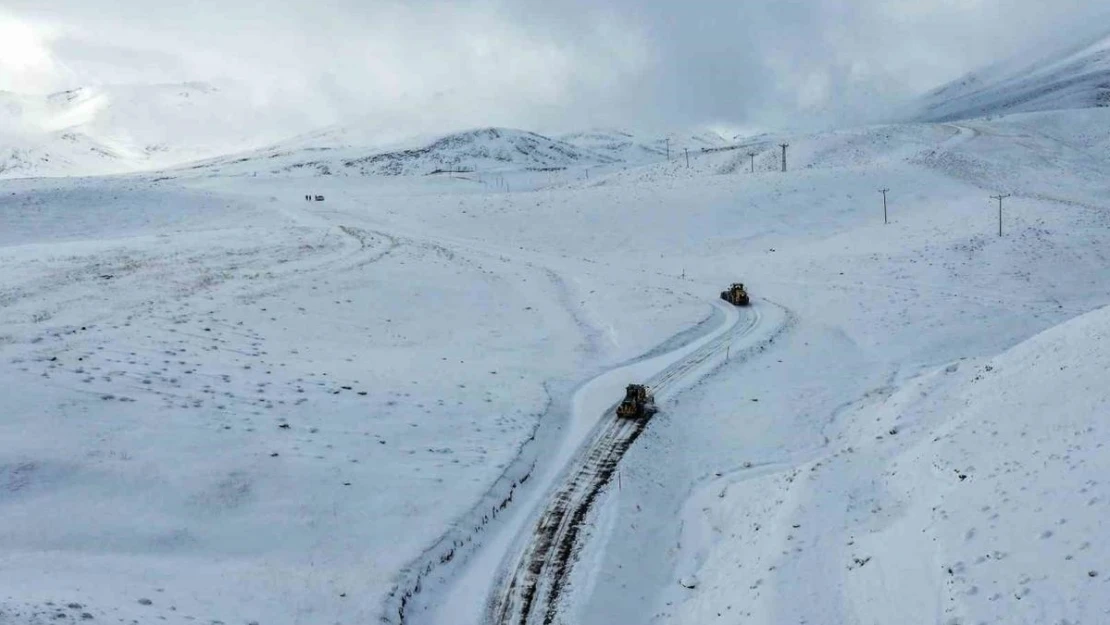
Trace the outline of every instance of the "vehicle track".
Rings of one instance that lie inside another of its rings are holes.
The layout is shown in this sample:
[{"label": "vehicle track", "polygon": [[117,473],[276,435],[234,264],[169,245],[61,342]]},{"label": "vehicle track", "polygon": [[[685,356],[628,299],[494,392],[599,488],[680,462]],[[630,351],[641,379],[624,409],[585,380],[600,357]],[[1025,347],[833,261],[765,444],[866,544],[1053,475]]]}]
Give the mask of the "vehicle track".
[{"label": "vehicle track", "polygon": [[[519,554],[507,568],[499,592],[493,602],[489,621],[498,625],[553,624],[555,620],[574,560],[587,531],[586,520],[595,500],[611,480],[621,458],[647,425],[649,419],[618,419],[615,414],[615,405],[610,407],[589,441],[576,456],[561,483],[554,491],[531,532],[531,536]],[[757,307],[748,308],[733,328],[710,341],[686,357],[672,364],[648,381],[657,396],[665,395],[707,362],[727,351],[736,338],[752,333],[763,317]]]}]

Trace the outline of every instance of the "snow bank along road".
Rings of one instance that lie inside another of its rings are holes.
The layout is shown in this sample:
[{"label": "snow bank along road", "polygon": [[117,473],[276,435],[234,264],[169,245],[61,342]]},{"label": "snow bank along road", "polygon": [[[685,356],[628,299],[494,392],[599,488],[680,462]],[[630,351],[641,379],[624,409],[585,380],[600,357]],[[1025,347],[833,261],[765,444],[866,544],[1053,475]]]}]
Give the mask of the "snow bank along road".
[{"label": "snow bank along road", "polygon": [[[534,525],[528,530],[522,547],[510,552],[500,588],[492,602],[489,620],[500,625],[524,625],[530,623],[553,623],[559,610],[559,602],[577,551],[586,533],[586,519],[596,498],[612,479],[619,460],[647,425],[649,419],[620,419],[609,404],[588,439],[550,493]],[[714,302],[728,317],[721,329],[695,343],[666,354],[609,371],[579,391],[575,403],[575,418],[582,418],[585,411],[597,410],[601,398],[593,387],[604,387],[608,398],[617,397],[621,382],[657,370],[648,381],[660,401],[677,393],[685,382],[689,382],[732,355],[734,348],[738,359],[760,350],[785,328],[786,312],[771,304],[761,303],[740,313],[730,306]],[[756,330],[764,327],[764,310],[769,308],[772,327],[767,334],[757,335]]]}]

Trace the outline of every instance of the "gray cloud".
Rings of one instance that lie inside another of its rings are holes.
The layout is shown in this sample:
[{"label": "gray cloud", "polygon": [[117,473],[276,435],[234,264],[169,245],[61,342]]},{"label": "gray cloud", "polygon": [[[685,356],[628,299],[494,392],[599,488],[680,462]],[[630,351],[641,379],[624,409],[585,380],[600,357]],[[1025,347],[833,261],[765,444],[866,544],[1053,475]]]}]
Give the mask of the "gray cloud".
[{"label": "gray cloud", "polygon": [[893,101],[1034,45],[1087,36],[1103,6],[1099,0],[956,0],[782,0],[657,2],[637,0],[518,0],[408,1],[302,0],[245,3],[209,0],[162,4],[136,0],[9,0],[0,11],[0,35],[5,20],[31,26],[49,53],[49,62],[14,64],[0,60],[0,88],[65,88],[93,82],[226,81],[247,85],[254,104],[306,110],[314,124],[357,120],[420,131],[493,124],[555,130],[600,125],[671,127],[716,123],[778,125],[867,120]]}]

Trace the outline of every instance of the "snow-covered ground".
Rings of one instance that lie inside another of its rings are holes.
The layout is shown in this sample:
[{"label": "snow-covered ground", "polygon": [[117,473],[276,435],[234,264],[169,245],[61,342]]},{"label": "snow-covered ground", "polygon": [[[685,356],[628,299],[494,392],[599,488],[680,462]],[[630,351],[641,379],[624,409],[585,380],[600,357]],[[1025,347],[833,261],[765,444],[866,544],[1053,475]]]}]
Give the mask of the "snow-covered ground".
[{"label": "snow-covered ground", "polygon": [[[399,621],[398,598],[409,593],[405,623],[445,622],[443,607],[470,597],[455,623],[479,622],[575,448],[617,398],[595,391],[633,382],[605,372],[634,363],[620,375],[655,375],[635,362],[677,362],[722,331],[718,291],[733,280],[746,282],[764,314],[750,336],[778,336],[749,355],[713,352],[713,365],[694,369],[632,445],[587,517],[558,615],[566,623],[1098,622],[1109,608],[1101,520],[1106,517],[1104,384],[1110,316],[1093,310],[1110,303],[1110,207],[1105,206],[1109,110],[1089,110],[946,124],[885,126],[767,140],[635,167],[569,159],[555,175],[518,162],[499,169],[496,184],[463,176],[283,176],[245,162],[145,177],[4,181],[0,191],[0,373],[5,388],[0,437],[0,623],[95,621],[273,623]],[[990,195],[1007,191],[1002,238]],[[890,188],[890,225],[883,225],[881,187]],[[790,172],[778,173],[781,141],[788,141]]]}]

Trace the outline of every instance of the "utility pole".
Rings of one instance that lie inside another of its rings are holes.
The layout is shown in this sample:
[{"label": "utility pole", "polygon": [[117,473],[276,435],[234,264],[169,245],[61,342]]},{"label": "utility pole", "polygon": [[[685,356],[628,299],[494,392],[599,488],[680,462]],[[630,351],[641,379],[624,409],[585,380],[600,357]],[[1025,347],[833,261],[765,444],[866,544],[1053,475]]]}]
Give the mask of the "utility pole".
[{"label": "utility pole", "polygon": [[887,194],[890,189],[888,188],[879,189],[883,196],[884,220],[884,224],[888,224],[887,199]]},{"label": "utility pole", "polygon": [[1007,198],[1011,196],[1011,194],[1000,194],[996,196],[989,196],[993,199],[997,199],[999,203],[998,217],[999,227],[999,236],[1002,237],[1002,221],[1003,199]]},{"label": "utility pole", "polygon": [[754,152],[749,152],[749,156],[751,160],[751,173],[755,174],[754,173],[754,156],[757,154]]},{"label": "utility pole", "polygon": [[786,143],[780,144],[780,146],[782,149],[782,172],[787,172],[786,155],[786,151],[789,146],[790,145]]},{"label": "utility pole", "polygon": [[669,140],[669,136],[665,139],[666,147],[666,157],[669,162],[670,159]]},{"label": "utility pole", "polygon": [[689,168],[689,159],[688,148],[684,148],[685,157],[686,161],[686,167]]}]

